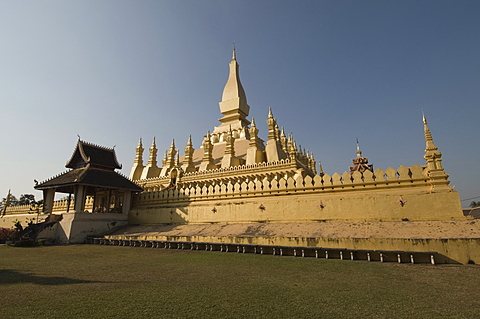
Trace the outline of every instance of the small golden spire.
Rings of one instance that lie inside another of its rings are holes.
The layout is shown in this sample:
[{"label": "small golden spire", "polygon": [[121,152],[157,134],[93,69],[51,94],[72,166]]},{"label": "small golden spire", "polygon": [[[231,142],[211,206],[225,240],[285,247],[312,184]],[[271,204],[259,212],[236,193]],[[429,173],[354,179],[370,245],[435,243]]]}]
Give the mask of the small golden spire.
[{"label": "small golden spire", "polygon": [[268,118],[273,118],[272,108],[270,106],[269,109]]},{"label": "small golden spire", "polygon": [[152,143],[151,148],[156,148],[155,136],[154,135]]},{"label": "small golden spire", "polygon": [[424,134],[425,138],[426,146],[425,152],[432,151],[437,151],[438,149],[434,143],[432,135],[430,130],[428,126],[426,118],[422,109],[422,115],[424,126]]},{"label": "small golden spire", "polygon": [[189,135],[189,138],[187,142],[187,146],[193,146],[192,139],[191,140],[191,135]]}]

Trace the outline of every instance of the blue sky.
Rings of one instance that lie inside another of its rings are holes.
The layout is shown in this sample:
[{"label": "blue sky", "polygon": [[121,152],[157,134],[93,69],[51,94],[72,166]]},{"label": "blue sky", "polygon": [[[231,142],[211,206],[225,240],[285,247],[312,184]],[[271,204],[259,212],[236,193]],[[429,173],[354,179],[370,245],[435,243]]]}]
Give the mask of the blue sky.
[{"label": "blue sky", "polygon": [[64,165],[73,152],[78,134],[86,141],[114,148],[127,176],[132,165],[138,140],[142,136],[146,150],[155,135],[160,155],[169,147],[172,137],[182,151],[191,133],[195,149],[200,146],[203,135],[217,125],[221,116],[218,106],[228,73],[232,42],[236,43],[240,75],[251,109],[249,118],[254,116],[262,138],[267,136],[265,121],[270,105],[280,126],[284,126],[287,133],[292,132],[298,143],[313,152],[328,174],[347,170],[355,153],[355,140],[358,136],[363,153],[375,167],[383,168],[424,164],[424,145],[421,111],[425,112],[436,143],[443,155],[444,166],[462,199],[480,196],[480,130],[480,1],[119,1],[63,1],[0,1],[0,116],[1,122],[0,197],[4,197],[10,187],[13,194],[34,193],[39,198],[42,194],[33,190],[33,179],[44,180],[65,170]]}]

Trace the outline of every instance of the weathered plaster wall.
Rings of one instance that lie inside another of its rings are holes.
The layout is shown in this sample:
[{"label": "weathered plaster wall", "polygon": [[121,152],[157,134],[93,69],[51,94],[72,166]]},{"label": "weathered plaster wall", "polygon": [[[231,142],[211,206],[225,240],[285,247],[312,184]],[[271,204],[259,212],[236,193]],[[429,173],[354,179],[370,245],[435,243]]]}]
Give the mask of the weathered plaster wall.
[{"label": "weathered plaster wall", "polygon": [[[441,220],[464,219],[458,193],[448,186],[447,177],[433,181],[425,175],[424,168],[418,165],[410,167],[401,166],[396,170],[390,167],[386,170],[377,169],[374,173],[369,171],[328,175],[302,178],[302,176],[259,180],[235,179],[224,178],[217,181],[180,185],[175,189],[143,192],[134,198],[133,207],[129,214],[129,223],[134,224],[185,223],[231,223],[254,222],[296,222],[326,220],[349,221],[390,221],[406,219],[411,220]],[[240,172],[249,168],[239,168]]]},{"label": "weathered plaster wall", "polygon": [[94,214],[90,213],[64,213],[62,220],[57,228],[56,238],[56,242],[61,244],[74,243],[85,243],[88,236],[98,236],[102,235],[116,227],[126,225],[127,223],[127,216],[123,214],[106,213],[102,214],[98,213]]},{"label": "weathered plaster wall", "polygon": [[[329,221],[396,221],[404,219],[413,220],[441,220],[464,219],[459,200],[458,193],[448,190],[436,193],[430,193],[416,189],[391,189],[379,191],[354,191],[329,194],[315,193],[304,194],[300,193],[289,193],[282,196],[269,195],[265,196],[240,196],[212,198],[193,201],[184,200],[174,201],[160,201],[156,204],[146,205],[138,203],[131,210],[129,216],[129,224],[193,223],[235,223],[258,222],[299,222],[324,220]],[[405,202],[403,206],[398,202],[401,197]]]}]

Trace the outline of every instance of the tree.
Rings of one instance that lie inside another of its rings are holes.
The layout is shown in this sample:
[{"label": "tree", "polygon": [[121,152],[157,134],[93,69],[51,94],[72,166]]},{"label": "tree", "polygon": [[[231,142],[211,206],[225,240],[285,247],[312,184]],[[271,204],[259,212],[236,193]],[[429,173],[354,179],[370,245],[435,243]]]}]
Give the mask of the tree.
[{"label": "tree", "polygon": [[35,198],[36,197],[32,194],[21,194],[17,205],[31,205],[36,203]]},{"label": "tree", "polygon": [[480,201],[477,202],[473,201],[470,203],[470,206],[471,208],[480,207]]},{"label": "tree", "polygon": [[[14,195],[10,194],[9,197],[9,205],[7,206],[17,206],[18,204],[18,200]],[[3,197],[0,203],[0,211],[2,211],[7,200],[6,196],[4,199]]]},{"label": "tree", "polygon": [[[9,194],[9,202],[8,206],[29,205],[35,205],[42,204],[43,200],[38,201],[38,202],[35,200],[35,196],[32,194],[21,194],[18,200],[13,194]],[[0,203],[0,211],[2,211],[4,207],[7,200],[6,196],[4,199],[3,197]]]}]

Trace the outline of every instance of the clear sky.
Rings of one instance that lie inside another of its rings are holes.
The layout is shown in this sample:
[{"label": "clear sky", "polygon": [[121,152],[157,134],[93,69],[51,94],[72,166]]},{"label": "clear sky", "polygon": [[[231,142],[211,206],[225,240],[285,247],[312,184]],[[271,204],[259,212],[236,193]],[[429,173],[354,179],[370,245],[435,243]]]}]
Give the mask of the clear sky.
[{"label": "clear sky", "polygon": [[236,45],[241,80],[251,109],[249,119],[254,116],[262,138],[267,138],[265,119],[270,105],[280,126],[293,133],[297,143],[311,151],[329,174],[346,171],[355,155],[355,141],[358,136],[363,154],[379,169],[424,163],[424,142],[421,112],[425,112],[436,144],[443,155],[443,164],[466,207],[480,192],[480,1],[367,1],[224,1],[123,1],[119,0],[85,1],[4,1],[0,2],[0,198],[5,197],[10,187],[13,194],[34,193],[40,199],[42,194],[33,190],[33,178],[42,181],[66,170],[64,166],[74,149],[79,134],[86,141],[114,148],[127,176],[133,163],[138,138],[143,137],[146,150],[155,135],[160,156],[174,138],[182,154],[189,135],[193,137],[194,148],[199,148],[204,134],[218,124],[221,116],[218,105],[227,76],[233,41]]}]

